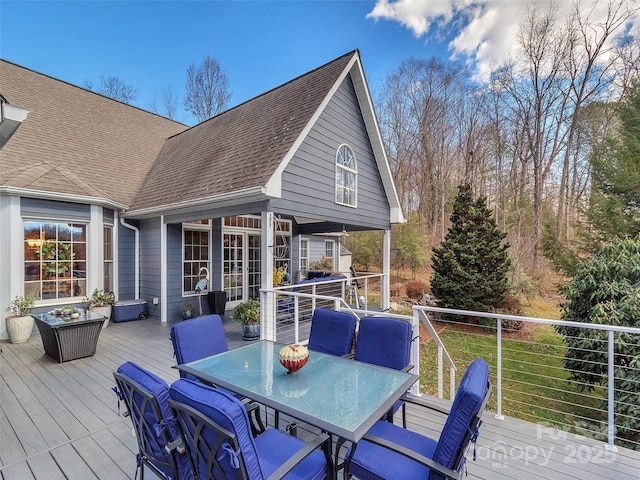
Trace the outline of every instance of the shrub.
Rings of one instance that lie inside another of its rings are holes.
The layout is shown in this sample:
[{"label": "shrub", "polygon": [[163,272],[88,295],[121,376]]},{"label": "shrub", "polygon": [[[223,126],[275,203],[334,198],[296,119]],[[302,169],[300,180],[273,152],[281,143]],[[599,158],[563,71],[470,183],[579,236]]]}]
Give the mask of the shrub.
[{"label": "shrub", "polygon": [[428,291],[428,287],[426,283],[418,280],[408,282],[405,286],[407,295],[410,299],[421,300]]},{"label": "shrub", "polygon": [[[640,234],[633,238],[617,238],[600,249],[592,258],[581,264],[576,275],[563,289],[566,300],[561,306],[562,312],[561,319],[565,321],[640,328],[640,296],[637,289],[640,284]],[[577,391],[589,394],[598,386],[605,385],[607,381],[613,381],[617,397],[614,403],[616,436],[629,440],[629,445],[640,443],[640,385],[637,372],[640,365],[640,341],[632,333],[622,332],[615,333],[614,352],[614,378],[608,377],[608,334],[600,330],[573,327],[557,326],[556,330],[562,334],[567,348],[564,359],[564,365],[569,374],[569,380],[575,383]],[[603,400],[602,408],[607,409],[607,402]]]},{"label": "shrub", "polygon": [[401,283],[397,283],[390,285],[390,295],[393,297],[398,297],[402,295],[404,287]]}]

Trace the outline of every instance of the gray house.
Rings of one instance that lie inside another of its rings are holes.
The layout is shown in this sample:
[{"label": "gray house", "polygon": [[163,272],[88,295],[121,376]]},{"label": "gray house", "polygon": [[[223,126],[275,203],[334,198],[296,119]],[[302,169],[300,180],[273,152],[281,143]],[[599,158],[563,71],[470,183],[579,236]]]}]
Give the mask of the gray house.
[{"label": "gray house", "polygon": [[[191,128],[184,125],[5,61],[0,61],[0,93],[7,103],[29,113],[0,151],[0,307],[3,311],[15,295],[32,295],[42,309],[80,301],[96,287],[115,292],[118,299],[146,299],[149,312],[165,321],[178,315],[182,304],[193,299],[202,266],[210,272],[208,290],[227,292],[228,308],[272,285],[272,268],[286,266],[293,280],[303,278],[314,262],[322,261],[341,272],[339,233],[369,229],[385,231],[385,270],[388,274],[390,224],[404,221],[388,163],[358,51],[354,51]],[[382,295],[383,306],[388,302],[388,275]],[[7,338],[2,318],[0,336]]]}]

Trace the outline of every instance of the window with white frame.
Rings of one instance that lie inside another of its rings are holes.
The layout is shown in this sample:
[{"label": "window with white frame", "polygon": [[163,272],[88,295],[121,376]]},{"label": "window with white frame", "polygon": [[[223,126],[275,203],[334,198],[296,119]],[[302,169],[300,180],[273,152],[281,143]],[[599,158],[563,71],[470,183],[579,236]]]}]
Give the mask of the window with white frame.
[{"label": "window with white frame", "polygon": [[114,292],[114,270],[113,227],[110,225],[103,225],[103,267],[104,265],[103,273],[104,277],[103,282],[103,288],[105,292]]},{"label": "window with white frame", "polygon": [[26,220],[23,225],[24,237],[24,295],[32,297],[37,301],[55,301],[60,299],[69,300],[87,295],[86,288],[87,256],[87,224],[31,220]]},{"label": "window with white frame", "polygon": [[349,206],[356,207],[357,193],[357,168],[355,156],[353,150],[347,145],[343,144],[338,149],[336,156],[336,176],[335,199],[336,203]]},{"label": "window with white frame", "polygon": [[331,240],[327,240],[326,242],[325,240],[325,252],[324,259],[333,266],[334,270],[336,266],[334,250],[335,246],[335,242]]},{"label": "window with white frame", "polygon": [[183,224],[183,294],[194,294],[196,285],[200,279],[199,272],[202,267],[209,269],[210,226],[209,221],[203,221],[198,223]]},{"label": "window with white frame", "polygon": [[300,241],[299,270],[303,272],[308,272],[309,268],[309,240],[305,238],[301,238]]}]

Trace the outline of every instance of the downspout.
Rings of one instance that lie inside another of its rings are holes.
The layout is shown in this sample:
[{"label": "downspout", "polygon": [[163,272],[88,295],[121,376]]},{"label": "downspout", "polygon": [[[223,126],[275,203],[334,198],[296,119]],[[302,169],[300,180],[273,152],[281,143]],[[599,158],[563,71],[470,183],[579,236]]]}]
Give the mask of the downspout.
[{"label": "downspout", "polygon": [[140,257],[139,253],[140,245],[139,237],[140,233],[138,228],[133,225],[126,223],[124,218],[120,216],[120,221],[121,225],[134,231],[134,279],[135,297],[136,299],[140,298],[140,288],[139,271]]}]

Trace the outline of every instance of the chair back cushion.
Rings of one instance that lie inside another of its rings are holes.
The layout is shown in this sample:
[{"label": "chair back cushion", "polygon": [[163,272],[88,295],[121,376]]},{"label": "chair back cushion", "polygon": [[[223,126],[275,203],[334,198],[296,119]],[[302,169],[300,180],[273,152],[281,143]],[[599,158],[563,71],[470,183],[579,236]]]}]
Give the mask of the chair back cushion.
[{"label": "chair back cushion", "polygon": [[412,325],[404,320],[381,317],[363,317],[360,321],[358,334],[356,339],[355,354],[356,360],[399,370],[403,369],[409,365],[412,337]]},{"label": "chair back cushion", "polygon": [[353,315],[348,313],[331,310],[316,308],[313,313],[308,348],[312,350],[338,356],[342,356],[351,353],[353,345],[357,318]]},{"label": "chair back cushion", "polygon": [[[218,464],[228,479],[241,478],[242,465],[233,466],[236,459],[244,464],[248,479],[262,479],[264,476],[260,465],[245,406],[235,397],[215,388],[187,379],[179,379],[170,386],[170,396],[176,409],[183,431],[188,428],[190,432],[184,432],[192,459],[202,478],[214,478],[214,463]],[[193,431],[191,427],[201,425],[194,417],[187,419],[188,411],[181,408],[179,404],[183,404],[199,412],[202,416],[226,430],[237,438],[237,450],[224,435],[210,426],[204,426],[199,432]],[[208,454],[206,448],[215,450],[213,456]],[[199,444],[200,454],[194,449]]]},{"label": "chair back cushion", "polygon": [[[489,393],[489,365],[482,358],[477,358],[468,367],[459,386],[449,414],[440,435],[437,447],[434,454],[433,460],[452,469],[456,470],[461,467],[460,461],[470,440],[470,429],[475,427],[474,422],[483,414],[481,410],[486,404],[486,398]],[[430,480],[434,480],[443,478],[439,473],[431,471]]]},{"label": "chair back cushion", "polygon": [[[170,442],[180,438],[172,411],[168,403],[169,397],[169,387],[163,379],[132,362],[125,362],[117,370],[116,381],[130,411],[138,439],[142,454],[168,477],[174,476],[170,464],[171,460],[164,447]],[[179,479],[193,479],[190,463],[186,455],[175,454],[174,458]],[[150,394],[152,398],[148,399],[145,393]],[[129,402],[135,403],[130,406]]]},{"label": "chair back cushion", "polygon": [[[171,338],[177,363],[181,364],[202,359],[209,356],[227,351],[228,346],[220,315],[214,314],[210,314],[179,322],[173,325],[171,329]],[[181,376],[187,378],[195,379],[193,376],[180,372]]]}]

